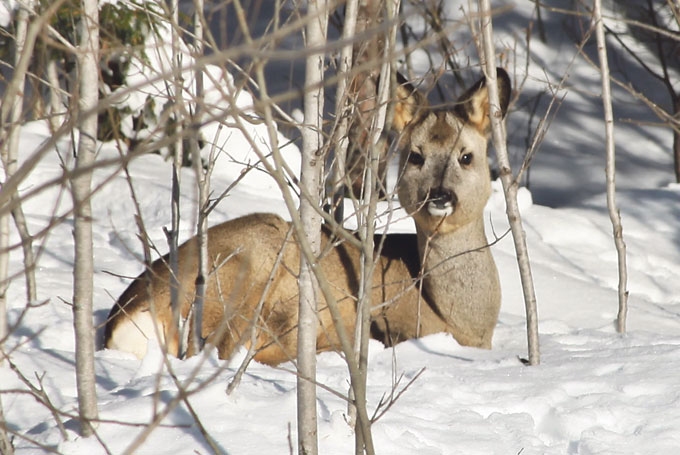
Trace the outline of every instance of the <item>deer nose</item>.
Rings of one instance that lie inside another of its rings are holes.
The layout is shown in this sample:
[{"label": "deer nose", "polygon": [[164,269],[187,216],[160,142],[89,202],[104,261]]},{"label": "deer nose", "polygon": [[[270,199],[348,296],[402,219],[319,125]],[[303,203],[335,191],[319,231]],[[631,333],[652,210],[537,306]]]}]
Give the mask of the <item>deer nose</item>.
[{"label": "deer nose", "polygon": [[430,189],[430,191],[427,206],[428,213],[432,216],[437,217],[444,217],[453,213],[458,202],[456,194],[452,191],[448,189],[440,187]]}]

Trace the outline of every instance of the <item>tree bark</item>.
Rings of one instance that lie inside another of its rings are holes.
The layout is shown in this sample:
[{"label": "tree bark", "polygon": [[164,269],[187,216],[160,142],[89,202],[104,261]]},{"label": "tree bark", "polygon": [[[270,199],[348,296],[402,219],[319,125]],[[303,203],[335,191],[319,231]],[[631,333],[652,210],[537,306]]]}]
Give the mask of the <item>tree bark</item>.
[{"label": "tree bark", "polygon": [[0,398],[0,454],[7,455],[14,455],[14,448],[11,440],[8,433],[7,428],[6,421],[4,414],[4,410],[2,404],[1,395]]},{"label": "tree bark", "polygon": [[[9,287],[9,235],[9,213],[4,213],[0,215],[0,351],[1,353],[5,341],[9,333],[9,326],[7,308],[7,291]],[[0,363],[4,356],[0,359]]]},{"label": "tree bark", "polygon": [[346,174],[347,166],[347,155],[349,143],[349,120],[353,114],[353,104],[351,100],[351,95],[347,88],[352,77],[351,73],[353,58],[353,46],[352,39],[355,35],[359,0],[348,0],[345,6],[345,13],[342,37],[347,43],[342,49],[338,69],[338,82],[336,88],[336,96],[335,117],[338,122],[333,135],[334,153],[333,167],[331,176],[333,186],[331,198],[331,209],[336,222],[342,224],[344,220],[344,204],[345,186],[349,181]]},{"label": "tree bark", "polygon": [[505,195],[507,215],[510,225],[519,267],[527,317],[528,359],[530,365],[536,365],[540,363],[540,355],[536,298],[525,234],[517,201],[518,182],[513,176],[507,152],[506,135],[500,107],[497,82],[490,0],[479,0],[479,9],[483,48],[483,56],[490,107],[489,113],[492,127],[493,140],[500,168],[500,175]]},{"label": "tree bark", "polygon": [[[674,164],[674,168],[676,183],[680,183],[680,125],[675,125],[673,132],[673,146]],[[680,124],[680,92],[675,96],[674,109],[674,116]]]},{"label": "tree bark", "polygon": [[[304,125],[302,129],[302,152],[300,184],[301,188],[300,217],[305,237],[309,243],[314,257],[318,257],[320,249],[321,217],[319,213],[322,169],[324,158],[321,153],[323,142],[322,122],[324,99],[323,81],[325,60],[323,51],[312,52],[311,48],[322,46],[326,41],[328,14],[326,0],[311,0],[308,4],[308,14],[311,19],[306,28],[307,48],[311,51],[307,56],[305,74],[305,86],[309,88],[304,93]],[[316,398],[316,343],[318,323],[317,314],[318,286],[312,269],[317,265],[309,262],[305,256],[301,255],[299,283],[300,298],[299,304],[298,339],[297,357],[298,361],[297,395],[298,425],[298,454],[303,455],[314,455],[318,453]]]},{"label": "tree bark", "polygon": [[[376,109],[377,80],[380,70],[379,62],[384,48],[384,42],[385,34],[378,32],[380,24],[383,19],[384,6],[382,0],[363,0],[359,1],[356,23],[356,34],[364,33],[370,36],[364,40],[358,40],[354,41],[353,60],[355,65],[369,65],[366,70],[354,72],[349,88],[350,98],[354,104],[349,131],[349,142],[346,156],[345,171],[348,191],[356,207],[366,186],[366,170],[370,165],[369,150],[375,145],[371,143],[370,131]],[[386,150],[381,150],[380,157],[380,168],[383,169],[386,156]]]},{"label": "tree bark", "polygon": [[[17,168],[18,151],[24,99],[23,92],[17,92],[13,97],[5,100],[10,106],[7,142],[1,147],[0,154],[5,173],[4,177],[5,181],[13,176]],[[33,244],[21,205],[18,190],[13,190],[10,198],[11,214],[14,219],[16,227],[21,239],[24,256],[24,271],[26,282],[27,304],[36,299],[35,262],[33,251]],[[1,213],[0,218],[0,344],[8,334],[8,326],[6,300],[9,283],[8,278],[10,229],[9,222],[9,213]],[[20,88],[25,86],[25,71],[22,71],[20,62],[25,52],[32,53],[33,46],[26,48],[29,18],[29,11],[20,4],[17,13],[17,20],[15,42],[15,61],[16,83]]]},{"label": "tree bark", "polygon": [[[192,341],[194,352],[198,353],[204,346],[204,340],[202,332],[203,308],[208,271],[208,224],[207,220],[209,200],[209,170],[204,170],[200,151],[197,132],[191,135],[190,142],[191,152],[198,190],[198,218],[197,235],[199,262],[199,268],[196,279],[196,295],[193,308],[193,318],[194,336]],[[194,111],[191,125],[199,125],[203,100],[203,71],[199,60],[203,55],[203,14],[204,4],[203,0],[194,0],[195,11],[194,16],[194,59],[196,63],[194,71],[196,80],[195,87]]]},{"label": "tree bark", "polygon": [[[172,328],[167,339],[172,340],[177,333],[182,341],[180,326],[180,308],[178,270],[178,258],[180,213],[180,178],[183,159],[183,133],[182,129],[183,93],[182,65],[180,48],[179,25],[179,0],[171,0],[171,35],[173,55],[171,59],[173,72],[174,106],[174,114],[175,120],[173,133],[175,138],[172,172],[171,207],[171,229],[166,234],[169,245],[169,263],[171,272],[170,283],[170,297],[173,316]],[[180,342],[178,354],[181,358],[186,353],[186,347]]]},{"label": "tree bark", "polygon": [[[93,293],[93,275],[94,271],[93,252],[91,198],[91,185],[92,173],[88,170],[71,179],[71,184],[74,207],[74,233],[75,251],[73,308],[76,339],[76,373],[81,435],[87,437],[94,433],[94,422],[98,417],[95,383],[94,352]],[[81,35],[78,58],[78,76],[79,84],[78,121],[80,133],[77,151],[76,169],[86,169],[94,163],[96,147],[98,90],[99,14],[96,0],[82,0]]]},{"label": "tree bark", "polygon": [[49,120],[51,131],[56,132],[63,123],[67,114],[66,110],[64,106],[63,97],[59,83],[59,79],[57,63],[55,59],[49,59],[46,64],[46,78],[48,82],[49,94]]},{"label": "tree bark", "polygon": [[607,203],[608,210],[613,229],[613,233],[618,262],[618,301],[619,305],[616,324],[617,332],[626,333],[627,303],[628,296],[627,285],[626,245],[623,239],[623,230],[619,211],[616,201],[615,164],[614,121],[611,96],[610,77],[605,34],[601,8],[601,0],[594,0],[594,7],[593,11],[602,85],[602,98],[604,111],[605,131],[606,165],[606,181]]},{"label": "tree bark", "polygon": [[[4,181],[8,180],[13,173],[12,169],[16,167],[16,158],[17,154],[23,101],[22,89],[12,98],[5,99],[3,104],[7,103],[11,110],[8,111],[9,119],[7,130],[7,142],[0,142],[0,154],[4,170]],[[8,334],[7,303],[7,292],[9,288],[10,226],[9,221],[10,213],[4,210],[0,214],[0,348]],[[28,11],[20,5],[16,17],[15,56],[15,72],[21,71],[19,67],[20,59],[24,52],[28,23]],[[14,83],[23,88],[25,84],[25,71],[15,75]],[[10,198],[9,206],[12,206],[15,199],[16,191]]]},{"label": "tree bark", "polygon": [[[26,292],[28,302],[34,302],[37,298],[35,274],[35,260],[33,250],[33,240],[29,232],[18,191],[14,191],[12,198],[12,216],[21,240],[24,257],[24,269]],[[3,163],[5,167],[6,178],[10,178],[15,172],[17,168],[18,158],[20,126],[22,120],[24,96],[16,96],[13,101],[13,106],[11,118],[11,130],[8,140],[7,156],[3,154]],[[16,50],[15,67],[18,67],[21,56],[24,52],[29,52],[33,49],[25,49],[29,18],[29,13],[26,7],[20,6],[17,15]],[[20,86],[25,86],[25,77],[21,76]]]},{"label": "tree bark", "polygon": [[[332,213],[335,220],[341,227],[344,222],[344,213],[345,189],[350,181],[347,175],[347,159],[348,147],[350,143],[349,136],[350,118],[354,115],[352,99],[356,96],[349,89],[352,78],[353,46],[352,40],[355,35],[359,0],[349,0],[345,6],[345,14],[343,28],[342,39],[346,41],[346,45],[342,47],[338,71],[338,82],[336,86],[336,97],[335,116],[337,123],[332,139],[334,158],[331,178],[333,183],[332,204]],[[347,421],[353,429],[356,424],[356,410],[353,391],[350,384],[347,417]]]},{"label": "tree bark", "polygon": [[[396,20],[379,41],[383,44],[378,54],[380,58],[379,81],[376,92],[375,108],[372,117],[366,151],[368,157],[365,175],[365,181],[361,213],[365,213],[365,216],[360,216],[359,233],[362,243],[361,264],[361,274],[355,340],[355,347],[359,372],[359,381],[352,381],[352,389],[355,401],[356,411],[368,415],[367,408],[368,345],[370,336],[371,313],[372,303],[370,298],[375,266],[374,257],[374,247],[375,219],[379,194],[379,183],[382,178],[381,171],[381,162],[386,145],[381,143],[386,122],[388,101],[390,96],[392,57],[398,24]],[[371,455],[376,452],[373,445],[369,419],[357,419],[355,430],[355,454],[360,455],[364,453]],[[386,21],[393,21],[398,13],[400,0],[388,0],[385,4]]]}]

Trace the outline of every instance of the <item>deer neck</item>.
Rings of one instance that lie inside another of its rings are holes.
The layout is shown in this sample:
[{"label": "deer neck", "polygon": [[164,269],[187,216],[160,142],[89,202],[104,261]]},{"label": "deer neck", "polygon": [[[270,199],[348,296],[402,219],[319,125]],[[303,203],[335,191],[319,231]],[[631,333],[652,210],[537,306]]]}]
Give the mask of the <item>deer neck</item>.
[{"label": "deer neck", "polygon": [[[486,347],[490,342],[485,338],[480,340],[478,334],[494,328],[488,322],[497,316],[500,296],[497,273],[484,231],[483,218],[478,219],[452,232],[444,233],[430,233],[417,229],[423,286],[423,290],[428,296],[433,311],[461,344]],[[426,335],[427,331],[421,334]]]},{"label": "deer neck", "polygon": [[451,232],[443,233],[427,231],[417,228],[418,249],[421,261],[424,271],[430,271],[436,269],[450,267],[465,261],[454,261],[453,258],[461,258],[476,250],[488,250],[488,244],[485,233],[483,220],[481,217]]}]

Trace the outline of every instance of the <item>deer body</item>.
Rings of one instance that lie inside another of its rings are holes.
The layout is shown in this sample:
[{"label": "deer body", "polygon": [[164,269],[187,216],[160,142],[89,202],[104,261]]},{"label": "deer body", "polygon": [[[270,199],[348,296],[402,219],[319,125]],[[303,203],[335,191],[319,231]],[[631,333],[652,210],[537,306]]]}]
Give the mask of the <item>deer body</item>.
[{"label": "deer body", "polygon": [[[412,92],[401,108],[404,117],[397,120],[402,134],[399,144],[402,175],[398,184],[399,202],[415,221],[416,235],[387,235],[383,242],[376,237],[376,261],[372,287],[372,335],[388,345],[411,338],[439,332],[450,332],[461,345],[490,348],[500,306],[500,289],[498,275],[484,231],[483,210],[491,191],[487,157],[488,103],[483,79],[464,94],[454,110],[438,110],[422,107],[423,99],[414,104]],[[202,336],[217,347],[220,358],[229,358],[240,345],[251,345],[251,332],[256,330],[256,360],[273,365],[295,357],[297,340],[298,283],[300,252],[289,224],[273,214],[253,214],[212,227],[209,231],[209,260],[212,270],[207,283],[204,305]],[[159,259],[130,285],[112,309],[106,327],[106,347],[130,351],[141,357],[146,353],[147,339],[159,339],[171,354],[178,355],[179,338],[172,329],[169,273],[166,259]],[[361,258],[360,250],[323,230],[322,253],[318,264],[338,303],[345,328],[351,333],[355,322]],[[195,291],[194,283],[198,262],[196,242],[193,238],[180,247],[178,275],[182,317],[188,318]],[[324,300],[318,302],[320,327],[316,350],[339,349],[338,337]],[[498,80],[504,111],[511,86],[507,75],[499,69]]]}]

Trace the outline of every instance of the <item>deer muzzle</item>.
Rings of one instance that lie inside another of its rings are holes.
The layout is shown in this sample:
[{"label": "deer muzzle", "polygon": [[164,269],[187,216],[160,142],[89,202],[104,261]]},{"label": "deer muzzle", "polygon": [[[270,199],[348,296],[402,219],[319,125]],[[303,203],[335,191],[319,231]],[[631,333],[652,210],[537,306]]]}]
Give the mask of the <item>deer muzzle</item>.
[{"label": "deer muzzle", "polygon": [[451,215],[455,210],[458,201],[456,195],[453,191],[443,188],[435,188],[430,190],[429,197],[427,201],[426,207],[429,214],[434,217],[445,217]]}]

